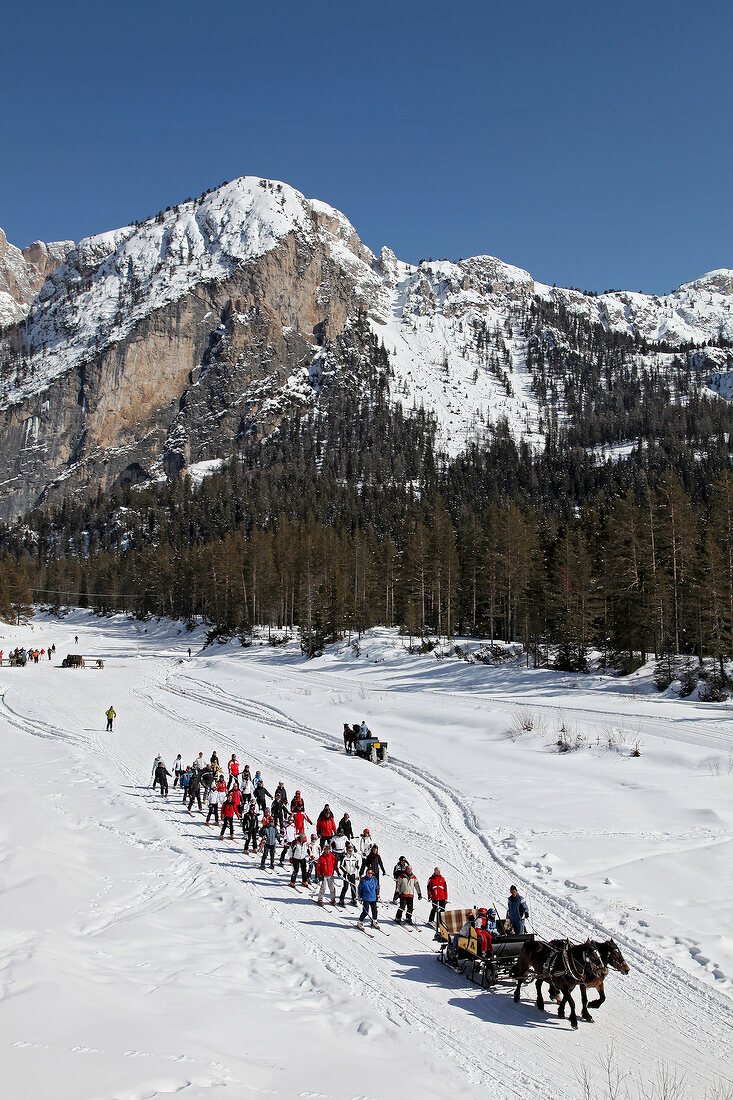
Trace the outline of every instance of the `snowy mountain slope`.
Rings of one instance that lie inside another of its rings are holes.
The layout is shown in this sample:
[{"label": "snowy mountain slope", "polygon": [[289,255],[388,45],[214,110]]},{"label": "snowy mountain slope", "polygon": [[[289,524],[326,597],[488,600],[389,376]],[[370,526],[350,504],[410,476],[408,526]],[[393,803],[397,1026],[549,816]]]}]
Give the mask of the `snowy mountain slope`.
[{"label": "snowy mountain slope", "polygon": [[[358,659],[346,644],[313,663],[287,649],[223,647],[200,653],[198,637],[167,623],[137,624],[74,612],[68,619],[3,630],[3,643],[54,641],[63,653],[78,632],[82,652],[106,656],[105,671],[67,672],[53,662],[0,674],[0,739],[21,766],[23,790],[41,808],[34,833],[7,803],[1,826],[12,839],[0,896],[7,936],[1,1006],[4,1079],[47,1088],[53,1072],[58,1096],[156,1095],[182,1089],[196,1097],[220,1088],[260,1088],[284,1097],[317,1093],[330,1097],[464,1094],[521,1100],[582,1097],[579,1070],[596,1067],[613,1041],[617,1066],[648,1089],[660,1063],[685,1076],[684,1096],[702,1098],[714,1081],[728,1076],[732,959],[726,934],[733,895],[726,852],[730,844],[729,776],[706,771],[705,760],[729,744],[723,706],[699,723],[694,703],[644,695],[622,695],[612,680],[576,683],[556,674],[408,657],[390,632],[369,634]],[[302,789],[311,818],[325,802],[371,829],[389,871],[400,853],[411,858],[422,886],[436,862],[447,877],[452,904],[503,903],[510,880],[519,883],[539,934],[615,936],[632,968],[629,976],[610,975],[606,1003],[576,1034],[552,1013],[540,1015],[526,992],[517,1006],[507,988],[484,992],[439,965],[428,931],[410,934],[389,924],[390,906],[381,907],[390,936],[369,940],[353,929],[353,915],[319,911],[305,894],[289,891],[286,873],[264,874],[241,850],[183,811],[175,791],[165,803],[148,787],[151,758],[161,750],[169,765],[178,750],[187,758],[215,747],[261,769],[266,783]],[[548,750],[549,733],[517,740],[506,736],[517,707],[546,707],[558,718],[581,710],[587,734],[641,722],[644,748],[641,758],[593,746],[563,756]],[[345,756],[339,746],[341,721],[365,717],[388,737],[396,760],[384,769]],[[102,712],[113,701],[119,717],[113,735],[101,733]],[[37,902],[51,889],[54,919]],[[74,696],[58,687],[74,676]]]},{"label": "snowy mountain slope", "polygon": [[[242,433],[266,434],[282,418],[318,402],[325,372],[337,388],[344,363],[336,341],[363,312],[388,355],[391,395],[407,409],[422,405],[435,413],[444,447],[453,454],[504,418],[515,436],[541,446],[546,437],[548,416],[539,399],[527,343],[527,318],[542,309],[550,319],[554,308],[586,331],[593,328],[648,342],[637,355],[640,370],[670,373],[678,346],[699,345],[700,383],[727,400],[733,360],[726,343],[733,340],[733,272],[719,269],[664,296],[616,292],[597,296],[536,283],[527,272],[489,256],[406,265],[387,248],[375,259],[344,214],[281,183],[246,176],[143,222],[83,240],[47,278],[22,321],[5,329],[0,342],[0,464],[5,472],[3,516],[94,486],[172,476],[191,464],[227,457]],[[542,340],[563,350],[567,335],[551,319],[543,325]],[[562,423],[564,395],[561,388],[554,414]]]}]

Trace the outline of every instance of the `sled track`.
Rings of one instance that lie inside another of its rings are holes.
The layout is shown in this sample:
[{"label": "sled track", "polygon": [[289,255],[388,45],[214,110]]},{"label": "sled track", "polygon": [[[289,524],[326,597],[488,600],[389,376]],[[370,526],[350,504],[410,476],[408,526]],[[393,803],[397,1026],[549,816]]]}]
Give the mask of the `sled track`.
[{"label": "sled track", "polygon": [[[633,1002],[634,1012],[664,1020],[672,1032],[677,1026],[682,1005],[688,1018],[711,1018],[706,1033],[699,1038],[707,1050],[707,1065],[714,1065],[720,1042],[727,1043],[724,1022],[730,1013],[731,999],[724,991],[701,982],[652,949],[618,933],[613,933],[633,971],[627,979],[615,974],[609,994],[615,998],[618,989]],[[432,810],[445,840],[454,850],[453,868],[459,874],[462,890],[472,883],[477,898],[486,897],[487,883],[496,890],[509,877],[522,883],[522,876],[499,855],[481,828],[473,811],[467,803],[441,780],[413,764],[391,757],[390,766],[417,789]],[[284,729],[329,747],[341,747],[340,739],[298,722],[269,704],[236,698],[218,686],[203,691],[200,682],[184,675],[185,687],[167,682],[166,691],[256,722]],[[542,885],[526,883],[533,895],[533,912],[541,918],[541,926],[580,941],[590,935],[602,940],[613,934],[594,917],[571,899],[557,899]],[[217,731],[209,729],[212,734],[236,747],[235,739],[225,738]],[[416,842],[424,843],[424,835],[413,833]]]}]

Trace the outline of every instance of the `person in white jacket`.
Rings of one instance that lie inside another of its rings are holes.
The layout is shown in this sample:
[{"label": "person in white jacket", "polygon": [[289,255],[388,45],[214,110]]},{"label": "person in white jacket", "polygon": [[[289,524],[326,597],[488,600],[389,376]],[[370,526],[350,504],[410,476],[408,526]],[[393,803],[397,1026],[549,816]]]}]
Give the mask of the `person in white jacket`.
[{"label": "person in white jacket", "polygon": [[308,869],[309,863],[309,845],[307,842],[305,834],[301,833],[295,840],[291,847],[291,854],[292,872],[290,885],[295,888],[298,871],[301,873],[302,885],[308,887],[310,882]]},{"label": "person in white jacket", "polygon": [[340,870],[346,850],[347,839],[343,832],[343,830],[339,829],[331,841],[331,848],[337,860],[337,868]]},{"label": "person in white jacket", "polygon": [[368,828],[365,828],[359,838],[359,848],[362,859],[364,859],[371,851],[374,842],[371,836]]},{"label": "person in white jacket", "polygon": [[279,865],[284,866],[285,858],[293,843],[296,839],[296,830],[294,825],[292,822],[288,822],[285,828],[282,836],[283,848],[280,856]]},{"label": "person in white jacket", "polygon": [[219,825],[219,807],[226,799],[226,789],[220,789],[220,785],[216,784],[211,787],[208,797],[208,810],[206,822],[209,826],[212,813],[214,814],[214,819],[217,825]]},{"label": "person in white jacket", "polygon": [[346,844],[345,853],[341,862],[341,872],[343,879],[343,883],[338,904],[341,908],[345,907],[345,899],[347,891],[350,886],[351,896],[350,904],[354,906],[357,904],[356,891],[358,880],[361,861],[355,852],[352,844],[348,841]]}]

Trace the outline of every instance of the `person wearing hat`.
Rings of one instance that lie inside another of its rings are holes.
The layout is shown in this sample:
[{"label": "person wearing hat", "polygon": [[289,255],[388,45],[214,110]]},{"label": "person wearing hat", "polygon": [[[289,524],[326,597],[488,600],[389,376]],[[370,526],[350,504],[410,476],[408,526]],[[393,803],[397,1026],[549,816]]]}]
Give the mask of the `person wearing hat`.
[{"label": "person wearing hat", "polygon": [[516,885],[510,885],[510,894],[508,900],[507,917],[515,934],[521,934],[525,933],[525,920],[529,918],[529,912],[528,907],[522,896],[519,895]]},{"label": "person wearing hat", "polygon": [[341,862],[341,871],[343,882],[338,905],[343,908],[347,891],[350,887],[351,897],[350,904],[354,906],[357,904],[356,895],[357,884],[360,866],[360,861],[351,842],[347,841],[345,847],[345,853]]},{"label": "person wearing hat", "polygon": [[252,799],[247,809],[242,815],[241,823],[244,836],[244,853],[248,855],[251,844],[254,853],[256,853],[259,845],[258,836],[259,821],[256,804]]},{"label": "person wearing hat", "polygon": [[112,731],[113,727],[113,721],[116,716],[116,712],[111,704],[106,713],[107,724],[106,731]]},{"label": "person wearing hat", "polygon": [[231,789],[232,786],[239,786],[239,778],[240,766],[235,754],[233,754],[228,763],[228,770],[229,776],[227,789]]},{"label": "person wearing hat", "polygon": [[340,820],[338,824],[338,829],[341,830],[348,840],[353,841],[353,829],[349,814],[345,812]]},{"label": "person wearing hat", "polygon": [[222,805],[221,812],[221,826],[220,839],[224,839],[225,831],[228,826],[230,834],[230,839],[234,840],[234,825],[235,807],[233,799],[233,792],[229,791],[225,796],[225,800]]},{"label": "person wearing hat", "polygon": [[420,887],[410,865],[408,863],[396,882],[399,899],[397,912],[395,918],[397,923],[401,922],[403,911],[405,915],[405,924],[413,924],[413,915],[414,895],[417,894],[418,899],[422,900],[422,895]]},{"label": "person wearing hat", "polygon": [[405,856],[400,856],[393,870],[393,877],[395,881],[395,888],[392,903],[396,904],[399,897],[399,892],[397,888],[397,881],[403,874],[408,865],[408,862]]},{"label": "person wearing hat", "polygon": [[366,857],[371,850],[373,844],[373,840],[370,834],[370,829],[365,828],[359,838],[359,848],[362,858]]},{"label": "person wearing hat", "polygon": [[371,923],[373,928],[379,928],[377,905],[379,898],[379,882],[371,868],[367,869],[359,884],[358,890],[362,903],[362,911],[357,923],[357,927],[364,931],[364,921],[368,914],[371,913]]},{"label": "person wearing hat", "polygon": [[427,924],[435,922],[436,932],[436,939],[440,938],[438,931],[441,913],[445,911],[448,898],[448,893],[446,881],[442,875],[439,867],[435,867],[434,871],[427,883],[426,892],[431,904],[431,909]]},{"label": "person wearing hat", "polygon": [[179,785],[184,767],[182,760],[182,756],[179,752],[174,763],[174,782],[173,786],[174,788]]},{"label": "person wearing hat", "polygon": [[302,885],[306,887],[309,886],[308,861],[309,863],[308,846],[305,834],[301,832],[295,839],[291,848],[291,857],[292,871],[290,883],[291,887],[295,887],[298,873],[300,870]]}]

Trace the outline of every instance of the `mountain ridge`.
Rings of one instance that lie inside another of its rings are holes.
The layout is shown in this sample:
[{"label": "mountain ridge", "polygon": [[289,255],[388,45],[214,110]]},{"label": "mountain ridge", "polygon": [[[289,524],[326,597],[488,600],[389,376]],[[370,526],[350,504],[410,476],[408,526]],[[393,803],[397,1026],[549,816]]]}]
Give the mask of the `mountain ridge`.
[{"label": "mountain ridge", "polygon": [[[725,397],[733,390],[733,271],[717,268],[663,296],[617,291],[600,295],[539,283],[526,271],[491,256],[407,264],[385,246],[376,258],[343,213],[278,181],[242,177],[143,222],[87,238],[72,247],[43,246],[50,262],[64,251],[63,262],[51,269],[24,314],[0,333],[0,458],[5,474],[0,512],[5,518],[75,492],[176,475],[190,465],[226,457],[244,433],[268,434],[287,416],[315,404],[340,384],[364,385],[363,358],[373,354],[362,332],[354,339],[357,318],[366,318],[374,342],[384,347],[390,392],[406,409],[424,407],[435,416],[443,446],[454,455],[502,419],[515,435],[541,447],[550,424],[570,419],[567,379],[554,377],[548,406],[544,362],[577,356],[577,333],[605,332],[609,346],[622,339],[633,344],[637,370],[672,376],[682,355],[705,391]],[[26,267],[26,282],[15,280],[19,300],[31,285],[27,270],[31,259],[16,249]]]}]

